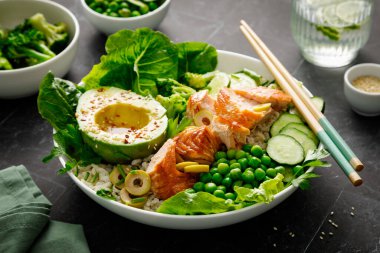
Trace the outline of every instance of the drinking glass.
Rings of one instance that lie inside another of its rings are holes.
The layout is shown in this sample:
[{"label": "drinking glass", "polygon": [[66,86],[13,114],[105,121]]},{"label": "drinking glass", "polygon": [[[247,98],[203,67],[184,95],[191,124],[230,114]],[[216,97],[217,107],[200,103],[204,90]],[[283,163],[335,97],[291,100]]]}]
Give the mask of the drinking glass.
[{"label": "drinking glass", "polygon": [[363,47],[369,38],[373,5],[373,0],[292,0],[292,5],[291,26],[293,38],[298,45],[304,58],[311,63],[318,66],[327,67],[339,67],[344,66],[352,62],[358,54],[359,49]]}]

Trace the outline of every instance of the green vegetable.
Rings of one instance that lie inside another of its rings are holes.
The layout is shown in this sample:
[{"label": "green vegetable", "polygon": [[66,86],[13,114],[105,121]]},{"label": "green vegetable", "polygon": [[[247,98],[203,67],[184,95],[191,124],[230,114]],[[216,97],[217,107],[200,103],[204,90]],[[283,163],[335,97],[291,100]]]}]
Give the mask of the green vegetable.
[{"label": "green vegetable", "polygon": [[284,189],[284,186],[282,182],[283,176],[282,174],[278,174],[275,178],[265,181],[259,186],[259,188],[250,189],[243,187],[234,187],[234,189],[237,194],[236,202],[241,202],[246,201],[248,202],[263,203],[269,203],[273,200],[274,196],[274,195],[278,193]]},{"label": "green vegetable", "polygon": [[159,93],[160,94],[164,96],[169,96],[173,94],[178,94],[183,97],[187,99],[193,94],[197,91],[190,87],[180,83],[174,79],[170,78],[157,78],[156,83],[157,81],[157,86]]},{"label": "green vegetable", "polygon": [[252,155],[258,158],[261,158],[263,154],[263,152],[262,148],[258,145],[254,145],[254,147],[253,145],[250,151]]},{"label": "green vegetable", "polygon": [[219,163],[217,169],[218,167],[218,172],[223,175],[226,175],[230,170],[230,168],[228,164],[226,163]]},{"label": "green vegetable", "polygon": [[261,168],[258,168],[256,169],[254,174],[256,179],[260,181],[264,179],[266,175],[265,171]]},{"label": "green vegetable", "polygon": [[186,72],[184,76],[184,80],[187,85],[195,89],[201,89],[205,88],[215,75],[215,72],[210,72],[205,74],[201,74]]},{"label": "green vegetable", "polygon": [[207,183],[206,183],[204,187],[204,191],[209,193],[213,193],[217,188],[217,185],[215,183],[211,182]]},{"label": "green vegetable", "polygon": [[111,191],[106,189],[100,189],[102,190],[98,190],[96,193],[97,195],[106,199],[112,200],[116,200],[117,199],[113,196]]},{"label": "green vegetable", "polygon": [[168,122],[167,133],[167,138],[171,138],[175,136],[182,131],[188,126],[192,123],[192,119],[187,117],[183,117],[180,122],[178,117],[174,118],[169,118]]},{"label": "green vegetable", "polygon": [[[244,203],[237,203],[217,197],[210,193],[204,192],[190,193],[183,191],[171,197],[163,202],[157,210],[157,212],[161,213],[183,215],[192,215],[209,214],[220,213],[240,209],[246,206]],[[226,193],[226,198],[231,194]]]},{"label": "green vegetable", "polygon": [[242,73],[248,76],[255,81],[258,86],[259,84],[259,86],[263,84],[264,80],[262,76],[251,70],[246,68],[245,68],[241,71],[237,73]]},{"label": "green vegetable", "polygon": [[220,151],[219,151],[215,153],[215,160],[218,160],[223,158],[227,158],[227,156],[226,152]]},{"label": "green vegetable", "polygon": [[178,117],[182,115],[186,110],[187,102],[186,98],[182,96],[178,93],[176,93],[169,96],[170,97],[166,97],[159,95],[155,98],[166,110],[166,114],[169,119],[177,118]]}]

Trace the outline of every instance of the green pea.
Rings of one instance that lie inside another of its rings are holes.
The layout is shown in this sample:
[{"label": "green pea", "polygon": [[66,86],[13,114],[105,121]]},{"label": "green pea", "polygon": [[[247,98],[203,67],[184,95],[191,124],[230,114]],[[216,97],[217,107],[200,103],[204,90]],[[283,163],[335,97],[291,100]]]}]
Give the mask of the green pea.
[{"label": "green pea", "polygon": [[252,145],[250,144],[244,144],[242,148],[242,150],[244,150],[246,152],[250,152],[252,147]]},{"label": "green pea", "polygon": [[214,174],[213,173],[212,180],[216,185],[222,184],[221,183],[223,179],[223,176],[219,173],[218,172]]},{"label": "green pea", "polygon": [[260,159],[256,157],[251,157],[253,158],[249,158],[248,161],[248,165],[252,167],[253,168],[258,168],[260,166],[261,162],[261,160]]},{"label": "green pea", "polygon": [[217,197],[225,199],[223,198],[225,198],[225,194],[222,190],[218,190],[218,189],[214,191],[213,195]]},{"label": "green pea", "polygon": [[148,5],[150,10],[152,11],[158,8],[158,5],[154,2],[149,2]]},{"label": "green pea", "polygon": [[217,190],[221,190],[225,193],[227,190],[226,186],[222,185],[218,185],[217,188]]},{"label": "green pea", "polygon": [[238,161],[238,162],[241,166],[241,167],[243,170],[247,168],[248,166],[248,159],[246,158],[240,158]]},{"label": "green pea", "polygon": [[250,167],[249,167],[244,171],[252,171],[250,172],[254,173],[254,169]]},{"label": "green pea", "polygon": [[193,185],[193,189],[197,192],[204,191],[205,187],[205,184],[202,182],[198,182]]},{"label": "green pea", "polygon": [[109,8],[114,12],[118,10],[119,8],[119,4],[116,2],[114,1],[109,4]]},{"label": "green pea", "polygon": [[121,8],[129,8],[129,6],[127,2],[121,2],[120,5]]},{"label": "green pea", "polygon": [[253,186],[250,184],[245,184],[241,187],[250,188],[248,189],[253,189]]},{"label": "green pea", "polygon": [[139,11],[135,10],[133,12],[132,10],[131,16],[134,17],[141,16],[141,13]]},{"label": "green pea", "polygon": [[268,168],[266,172],[266,175],[271,178],[274,178],[276,176],[277,172],[274,168]]},{"label": "green pea", "polygon": [[250,171],[251,170],[247,170],[242,174],[242,178],[244,182],[249,183],[253,182],[255,178],[254,172]]},{"label": "green pea", "polygon": [[246,156],[246,155],[245,151],[241,150],[237,150],[235,155],[235,159],[238,159],[236,160],[243,158],[247,157]]},{"label": "green pea", "polygon": [[265,171],[261,168],[258,168],[256,169],[254,174],[256,179],[260,181],[264,179],[266,175]]},{"label": "green pea", "polygon": [[261,158],[261,163],[267,166],[269,166],[271,163],[271,158],[269,156],[265,155],[264,154]]},{"label": "green pea", "polygon": [[253,145],[255,146],[252,146],[251,150],[251,154],[256,157],[260,158],[263,154],[263,152],[262,148],[258,145]]},{"label": "green pea", "polygon": [[206,183],[211,182],[212,178],[212,177],[211,173],[207,172],[208,173],[202,173],[200,174],[200,178],[199,180],[204,183]]},{"label": "green pea", "polygon": [[226,163],[219,163],[217,169],[218,167],[218,172],[223,175],[226,175],[230,170],[230,166]]},{"label": "green pea", "polygon": [[293,167],[293,171],[294,175],[298,176],[299,175],[300,175],[304,173],[303,166],[299,165],[295,165],[297,166]]},{"label": "green pea", "polygon": [[231,164],[230,167],[231,170],[237,168],[241,169],[241,167],[240,163],[236,163],[238,162]]},{"label": "green pea", "polygon": [[208,182],[210,183],[206,183],[204,186],[204,191],[205,191],[212,194],[217,188],[216,184],[212,182]]},{"label": "green pea", "polygon": [[212,175],[216,173],[218,173],[218,168],[212,168],[212,170],[211,168],[209,172],[212,174],[210,175]]},{"label": "green pea", "polygon": [[225,198],[228,199],[235,200],[236,198],[236,194],[231,192],[229,192],[225,194]]},{"label": "green pea", "polygon": [[227,158],[230,160],[235,158],[236,150],[234,149],[229,149],[227,152]]},{"label": "green pea", "polygon": [[101,7],[97,7],[95,10],[96,12],[101,13],[103,12],[103,9]]},{"label": "green pea", "polygon": [[233,163],[237,163],[237,160],[235,159],[233,159],[229,161],[229,164],[232,165]]},{"label": "green pea", "polygon": [[140,8],[140,12],[141,14],[145,14],[149,12],[149,6],[145,5],[147,6],[141,6]]},{"label": "green pea", "polygon": [[217,164],[223,163],[227,163],[228,165],[229,162],[230,161],[225,158],[220,158],[222,159],[218,159],[216,163]]},{"label": "green pea", "polygon": [[242,173],[240,168],[233,168],[235,169],[231,169],[230,174],[231,179],[234,180],[240,180],[242,176]]},{"label": "green pea", "polygon": [[278,166],[274,169],[276,169],[277,173],[284,174],[285,172],[285,167],[281,166]]},{"label": "green pea", "polygon": [[226,187],[227,188],[229,188],[232,184],[232,179],[229,177],[225,177],[222,181],[222,185]]},{"label": "green pea", "polygon": [[118,13],[115,12],[112,12],[108,13],[109,16],[114,17],[118,17],[119,16]]},{"label": "green pea", "polygon": [[119,10],[118,13],[121,17],[129,17],[131,16],[131,12],[130,10],[126,8],[123,8]]},{"label": "green pea", "polygon": [[242,180],[238,180],[238,181],[233,182],[232,188],[236,187],[234,186],[242,187],[243,185],[243,181]]},{"label": "green pea", "polygon": [[92,9],[96,9],[98,6],[98,4],[94,2],[92,3],[88,6]]},{"label": "green pea", "polygon": [[215,153],[215,159],[218,160],[223,158],[227,158],[227,156],[226,152],[220,151],[219,151]]}]

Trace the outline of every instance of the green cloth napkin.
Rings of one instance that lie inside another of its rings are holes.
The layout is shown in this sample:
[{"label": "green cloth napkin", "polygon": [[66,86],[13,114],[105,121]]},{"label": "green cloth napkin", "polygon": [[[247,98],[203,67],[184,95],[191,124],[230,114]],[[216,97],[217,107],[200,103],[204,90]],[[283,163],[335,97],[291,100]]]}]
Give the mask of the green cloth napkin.
[{"label": "green cloth napkin", "polygon": [[47,252],[64,253],[68,252],[89,253],[87,242],[81,225],[77,225],[54,221],[50,221],[49,214],[52,205],[36,185],[25,167],[21,165],[19,166],[13,166],[0,171],[0,253],[21,253],[25,252],[36,253],[43,253]]}]

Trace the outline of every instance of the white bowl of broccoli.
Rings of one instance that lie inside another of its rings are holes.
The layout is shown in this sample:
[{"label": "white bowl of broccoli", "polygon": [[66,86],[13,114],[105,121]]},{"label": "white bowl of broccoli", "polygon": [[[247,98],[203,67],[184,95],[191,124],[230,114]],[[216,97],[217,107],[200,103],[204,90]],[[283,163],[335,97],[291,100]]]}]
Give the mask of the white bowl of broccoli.
[{"label": "white bowl of broccoli", "polygon": [[38,90],[42,78],[50,71],[57,76],[63,77],[69,70],[75,57],[77,49],[79,36],[79,23],[73,14],[66,8],[52,1],[44,0],[5,0],[0,2],[0,99],[7,99],[20,98],[35,94]]}]

